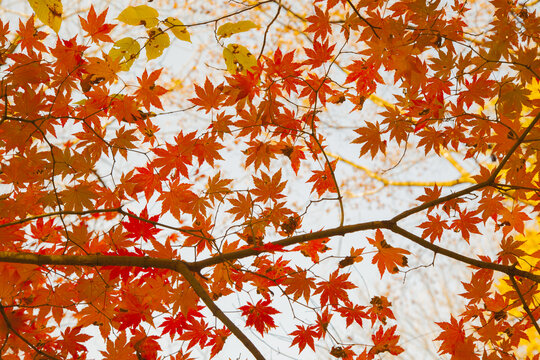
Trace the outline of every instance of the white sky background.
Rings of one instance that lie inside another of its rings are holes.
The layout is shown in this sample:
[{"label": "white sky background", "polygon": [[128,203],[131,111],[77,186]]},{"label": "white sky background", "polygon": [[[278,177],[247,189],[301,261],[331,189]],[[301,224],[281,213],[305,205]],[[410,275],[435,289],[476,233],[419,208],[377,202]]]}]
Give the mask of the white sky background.
[{"label": "white sky background", "polygon": [[[371,265],[371,255],[366,255],[363,263],[350,266],[350,279],[359,288],[349,292],[351,299],[368,306],[371,296],[386,295],[392,303],[405,353],[400,355],[399,359],[440,359],[431,340],[439,334],[435,321],[447,321],[451,311],[456,312],[464,302],[456,294],[463,292],[460,281],[468,281],[468,270],[461,264],[438,257],[434,267],[423,268],[390,277],[386,275],[381,281],[376,265]],[[145,65],[151,70],[164,66],[163,80],[172,91],[168,96],[166,111],[174,111],[171,115],[156,118],[161,129],[160,140],[170,140],[180,128],[185,132],[196,129],[206,129],[210,120],[200,112],[174,112],[191,105],[186,101],[193,83],[207,76],[218,81],[223,77],[225,65],[213,34],[213,25],[190,28],[192,44],[180,41],[171,36],[171,45],[162,57],[147,64],[144,55],[139,58],[129,73],[122,73],[120,77],[135,85],[134,76],[140,76]],[[390,149],[387,159],[377,157],[374,161],[368,156],[358,159],[360,147],[349,142],[356,137],[352,130],[361,126],[364,120],[373,121],[379,108],[367,100],[363,110],[352,113],[347,108],[331,105],[322,119],[325,124],[320,131],[327,136],[329,150],[394,180],[452,180],[460,176],[447,161],[432,157],[426,157],[411,144],[399,166],[392,170],[403,154],[403,149]],[[422,188],[389,187],[383,188],[360,171],[340,162],[336,173],[345,196],[345,224],[389,218],[415,204],[414,199],[423,192]],[[251,329],[246,329],[246,333],[269,359],[332,359],[328,353],[333,344],[327,337],[327,351],[318,351],[316,355],[308,348],[299,356],[297,347],[289,348],[292,338],[287,334],[296,329],[291,324],[287,303],[279,301],[272,305],[284,313],[275,317],[278,327],[263,337]],[[329,228],[339,225],[339,212],[336,202],[324,202],[319,205],[312,205],[308,216],[303,219],[303,230]],[[366,236],[373,237],[374,232],[365,232],[334,239],[328,244],[333,250],[324,255],[348,255],[350,246],[367,247]],[[203,11],[197,14],[182,13],[171,4],[162,6],[159,1],[149,2],[128,2],[133,5],[146,4],[160,10],[160,18],[175,16],[185,23],[215,18]],[[430,264],[434,258],[431,253],[394,236],[389,238],[390,243],[410,250],[409,262],[410,268]],[[243,320],[235,309],[248,301],[255,302],[261,298],[253,293],[251,299],[244,293],[220,299],[216,302],[242,328]],[[232,149],[221,170],[229,178],[249,180],[241,165],[240,151],[244,148]],[[339,324],[329,332],[345,342],[349,336],[357,343],[371,344],[371,338],[365,330],[352,326],[346,329]],[[21,14],[29,14],[30,9],[24,0],[4,0],[0,5],[3,22]],[[215,359],[235,358],[249,359],[250,355],[231,334],[223,350]],[[108,21],[113,20],[129,3],[117,0],[106,5],[103,1],[93,1],[98,13],[109,6]],[[292,188],[291,197],[301,209],[305,207],[307,199],[317,197],[309,194],[310,189],[302,184]],[[234,39],[245,46],[252,44],[257,55],[263,28],[259,32],[247,33]],[[73,17],[63,23],[60,36],[67,40],[81,32],[78,23]],[[71,2],[64,0],[65,14],[86,14],[89,2]],[[472,236],[471,243],[473,248],[491,252],[489,237]],[[461,241],[446,238],[442,245],[469,253],[473,250]],[[326,262],[316,268],[323,277],[335,269],[338,259]],[[88,342],[89,359],[100,359],[96,350],[105,349],[102,343]],[[145,31],[131,28],[119,29],[112,38],[117,39]],[[420,234],[420,230],[415,228],[421,221],[417,218],[404,221],[408,230]],[[166,335],[163,342],[164,353],[177,351],[179,343],[169,344]],[[298,309],[297,315],[313,321],[315,314]],[[210,10],[214,2],[193,1],[193,7],[205,6]],[[376,94],[391,101],[390,89],[381,89]],[[292,174],[288,161],[283,161],[284,178]],[[265,50],[271,50],[278,39],[270,36]],[[207,358],[209,351],[200,353],[195,349],[192,356],[203,359]],[[144,205],[133,203],[128,208],[137,214]],[[146,161],[143,157],[130,156],[129,163],[134,163]],[[149,205],[150,215],[158,214],[159,206]],[[297,46],[282,39],[282,49]],[[293,257],[296,263],[304,262],[303,258]],[[473,171],[474,163],[463,164]],[[209,316],[206,320],[214,325],[213,317]],[[391,359],[390,355],[382,355],[380,359]],[[17,23],[11,22],[11,29],[16,29]],[[217,2],[225,8],[228,2]],[[116,168],[121,169],[123,164],[117,164]],[[181,79],[173,82],[170,78]],[[365,328],[370,328],[367,320]],[[166,216],[161,221],[167,222]]]}]

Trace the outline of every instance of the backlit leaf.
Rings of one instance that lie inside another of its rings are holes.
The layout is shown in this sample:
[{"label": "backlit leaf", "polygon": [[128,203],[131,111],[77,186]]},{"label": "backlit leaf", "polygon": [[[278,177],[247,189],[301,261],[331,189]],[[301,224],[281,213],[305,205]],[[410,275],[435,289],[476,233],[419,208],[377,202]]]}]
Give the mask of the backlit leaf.
[{"label": "backlit leaf", "polygon": [[259,27],[251,21],[247,20],[246,21],[232,22],[228,22],[222,25],[218,28],[217,33],[218,38],[227,38],[234,34],[244,32],[254,28]]},{"label": "backlit leaf", "polygon": [[158,18],[158,11],[151,7],[146,5],[141,5],[137,6],[129,6],[120,13],[117,19],[129,25],[143,25],[148,28],[152,28],[156,26],[159,22]]},{"label": "backlit leaf", "polygon": [[62,21],[63,9],[61,0],[28,0],[37,17],[45,24],[52,28],[57,34],[60,29]]},{"label": "backlit leaf", "polygon": [[190,35],[190,34],[187,29],[180,20],[177,19],[173,17],[168,17],[164,22],[165,25],[170,28],[174,35],[179,39],[184,41],[191,42]]},{"label": "backlit leaf", "polygon": [[223,56],[225,60],[227,66],[227,70],[232,74],[236,74],[237,72],[244,73],[250,70],[257,65],[257,61],[255,58],[247,48],[241,45],[237,44],[229,44],[223,51]]}]

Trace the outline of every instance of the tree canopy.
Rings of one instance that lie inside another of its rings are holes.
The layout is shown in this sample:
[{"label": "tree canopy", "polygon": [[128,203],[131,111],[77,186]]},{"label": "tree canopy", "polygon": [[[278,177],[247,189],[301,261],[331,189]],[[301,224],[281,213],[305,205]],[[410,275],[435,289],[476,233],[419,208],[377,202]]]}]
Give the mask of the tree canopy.
[{"label": "tree canopy", "polygon": [[[537,224],[540,208],[540,22],[536,1],[355,0],[195,2],[158,1],[107,9],[92,5],[75,15],[59,0],[28,0],[34,15],[6,11],[0,22],[0,358],[5,359],[102,359],[293,358],[386,359],[413,355],[416,350],[400,333],[407,319],[394,314],[395,291],[365,294],[362,275],[392,288],[397,280],[406,291],[414,274],[421,272],[425,282],[435,281],[445,258],[462,271],[444,271],[441,282],[458,281],[447,295],[463,304],[443,319],[433,318],[438,333],[426,335],[443,358],[475,360],[540,359],[536,344],[540,338],[540,249]],[[429,294],[411,293],[419,302],[429,301]],[[271,344],[278,338],[285,347]]]}]

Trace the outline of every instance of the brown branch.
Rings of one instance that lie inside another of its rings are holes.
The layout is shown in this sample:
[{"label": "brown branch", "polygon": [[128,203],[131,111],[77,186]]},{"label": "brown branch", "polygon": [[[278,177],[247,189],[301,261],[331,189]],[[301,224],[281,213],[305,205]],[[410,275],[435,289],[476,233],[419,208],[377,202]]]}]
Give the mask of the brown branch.
[{"label": "brown branch", "polygon": [[540,327],[534,317],[522,294],[515,279],[513,275],[510,275],[510,279],[514,288],[516,291],[525,311],[530,319],[531,322],[537,331],[537,332],[540,336]]},{"label": "brown branch", "polygon": [[[0,314],[4,321],[9,331],[10,331],[19,338],[30,347],[37,353],[49,359],[54,360],[60,360],[60,359],[44,352],[39,349],[19,333],[18,331],[14,329],[5,312],[4,308],[2,304],[0,304]],[[7,340],[7,335],[9,334],[6,334],[6,342]]]},{"label": "brown branch", "polygon": [[81,211],[59,211],[32,216],[13,221],[8,223],[0,224],[0,228],[2,228],[16,225],[21,224],[43,218],[51,217],[55,216],[72,215],[79,215],[79,216],[83,215],[99,213],[121,212],[121,208],[113,208],[109,209],[93,209]]},{"label": "brown branch", "polygon": [[[364,230],[373,230],[386,227],[385,222],[381,221],[371,221],[373,222],[368,222],[342,226],[335,228],[299,235],[289,237],[266,244],[272,248],[276,246],[280,246],[284,247],[324,238],[328,237],[339,236]],[[231,252],[221,254],[202,260],[191,263],[188,263],[191,269],[198,270],[221,263],[258,255],[265,252],[264,245],[262,247],[243,249]]]},{"label": "brown branch", "polygon": [[183,262],[179,262],[177,265],[176,271],[182,275],[191,286],[197,295],[198,295],[215,317],[219,319],[242,343],[251,353],[257,360],[266,360],[250,339],[232,322],[222,310],[218,307],[204,288],[196,278],[190,269]]},{"label": "brown branch", "polygon": [[510,276],[515,275],[529,279],[537,283],[540,283],[540,276],[523,270],[516,269],[512,266],[508,266],[479,260],[457,253],[429,242],[414,234],[409,232],[395,224],[389,223],[390,225],[385,228],[408,239],[423,247],[432,251],[436,254],[441,254],[459,261],[479,268],[488,269],[504,273]]},{"label": "brown branch", "polygon": [[240,340],[252,354],[255,358],[259,360],[264,358],[253,343],[242,332],[223,312],[214,302],[206,291],[198,281],[193,274],[188,263],[181,260],[177,260],[147,257],[125,256],[111,256],[98,254],[81,256],[75,255],[41,255],[29,253],[18,253],[0,252],[0,262],[19,263],[41,265],[96,266],[131,266],[145,268],[153,268],[168,269],[180,273],[192,287],[193,289],[213,314],[217,318]]},{"label": "brown branch", "polygon": [[374,26],[367,21],[359,12],[351,1],[352,0],[347,0],[348,3],[351,7],[355,13],[366,25],[370,27],[374,34],[379,40],[380,38],[376,31]]},{"label": "brown branch", "polygon": [[409,216],[429,208],[448,201],[457,198],[488,186],[495,184],[496,178],[512,155],[524,140],[540,119],[540,113],[536,115],[536,116],[522,134],[517,140],[494,171],[493,171],[488,179],[480,183],[473,185],[462,190],[434,200],[425,203],[403,212],[397,215],[390,220],[392,222],[397,222]]}]

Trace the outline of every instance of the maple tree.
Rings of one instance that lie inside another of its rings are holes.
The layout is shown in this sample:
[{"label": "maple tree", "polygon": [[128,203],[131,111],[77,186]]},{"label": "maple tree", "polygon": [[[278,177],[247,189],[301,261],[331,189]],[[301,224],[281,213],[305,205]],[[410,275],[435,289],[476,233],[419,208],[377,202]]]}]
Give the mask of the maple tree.
[{"label": "maple tree", "polygon": [[[385,281],[429,267],[418,254],[447,258],[470,269],[470,279],[460,279],[464,308],[444,319],[432,319],[439,331],[433,338],[440,355],[452,359],[539,359],[534,349],[522,356],[519,348],[535,342],[539,335],[540,250],[518,237],[525,234],[535,242],[534,222],[540,210],[540,58],[538,47],[540,20],[534,1],[435,1],[319,0],[304,2],[277,0],[234,2],[211,13],[212,1],[178,14],[153,4],[127,6],[119,12],[91,7],[75,19],[80,35],[62,29],[64,9],[61,0],[31,0],[34,16],[0,21],[0,115],[0,241],[0,354],[3,359],[86,359],[91,342],[103,344],[98,353],[105,359],[190,359],[199,348],[209,357],[226,356],[265,359],[265,352],[259,344],[277,331],[287,335],[288,350],[302,359],[323,348],[327,357],[359,360],[404,354],[408,345],[401,341],[399,317],[393,311],[391,294],[377,294],[362,302],[355,294],[362,288],[353,271],[361,266]],[[196,67],[189,86],[176,89],[165,60],[178,44],[195,47],[197,42],[214,45],[207,70]],[[395,193],[386,193],[392,203],[380,218],[364,214],[374,182],[389,187],[421,188],[404,207]],[[409,164],[448,160],[460,177],[448,181],[449,170],[414,173],[420,180],[406,182],[385,177],[398,168],[410,175]],[[476,251],[475,243],[488,235],[498,249],[489,254]],[[342,170],[345,163],[366,174],[365,183],[357,184]],[[368,337],[341,339],[336,329],[367,330]],[[365,189],[360,209],[352,204],[351,183]],[[193,114],[191,126],[171,117]],[[175,350],[166,349],[162,339],[169,339]],[[244,347],[227,346],[238,340]]]}]

